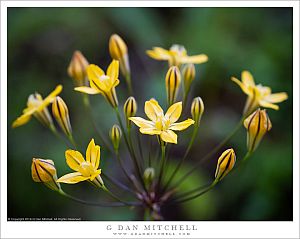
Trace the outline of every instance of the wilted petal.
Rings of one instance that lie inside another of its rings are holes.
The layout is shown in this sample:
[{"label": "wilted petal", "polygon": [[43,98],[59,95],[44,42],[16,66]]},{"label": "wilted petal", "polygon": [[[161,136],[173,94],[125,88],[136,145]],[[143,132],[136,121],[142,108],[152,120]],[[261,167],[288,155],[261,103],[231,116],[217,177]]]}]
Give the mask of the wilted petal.
[{"label": "wilted petal", "polygon": [[179,131],[183,130],[187,128],[191,125],[195,123],[195,121],[191,119],[188,119],[182,122],[170,124],[172,125],[168,128],[171,130],[175,130]]}]

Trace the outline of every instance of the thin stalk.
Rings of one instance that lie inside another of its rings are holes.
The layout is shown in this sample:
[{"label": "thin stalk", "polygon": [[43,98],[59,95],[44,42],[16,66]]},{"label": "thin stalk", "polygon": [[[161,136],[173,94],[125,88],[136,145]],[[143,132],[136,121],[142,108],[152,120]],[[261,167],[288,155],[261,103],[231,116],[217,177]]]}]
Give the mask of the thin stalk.
[{"label": "thin stalk", "polygon": [[133,194],[135,194],[135,192],[124,184],[114,179],[107,175],[102,172],[101,174],[113,184],[121,189],[131,192]]},{"label": "thin stalk", "polygon": [[242,124],[244,120],[244,116],[243,116],[232,132],[223,140],[211,151],[208,153],[195,164],[194,167],[181,177],[175,185],[174,188],[178,187],[184,180],[188,178],[188,176],[194,172],[198,167],[212,156],[229,141],[237,132],[242,125]]},{"label": "thin stalk", "polygon": [[103,185],[102,188],[104,191],[114,199],[129,206],[131,206],[130,202],[126,202],[124,201],[114,194],[108,189]]},{"label": "thin stalk", "polygon": [[116,207],[133,206],[139,206],[142,205],[138,202],[127,202],[127,204],[119,202],[91,202],[80,199],[70,195],[61,190],[60,189],[59,194],[60,194],[74,201],[82,204],[94,206],[101,207]]},{"label": "thin stalk", "polygon": [[75,148],[76,149],[77,149],[77,145],[72,135],[68,135],[68,138],[71,143]]},{"label": "thin stalk", "polygon": [[88,96],[89,95],[83,94],[83,101],[84,105],[86,108],[88,112],[89,116],[94,128],[97,133],[97,134],[104,145],[106,149],[107,149],[111,152],[109,153],[113,153],[113,151],[110,145],[107,141],[102,131],[98,128],[94,118],[92,109],[91,108],[90,102]]},{"label": "thin stalk", "polygon": [[131,81],[131,75],[132,74],[128,73],[125,75],[125,79],[128,87],[129,95],[132,96],[133,94],[132,86]]},{"label": "thin stalk", "polygon": [[176,168],[167,182],[163,190],[164,191],[165,191],[176,175],[181,166],[184,162],[190,151],[193,145],[198,132],[199,127],[198,123],[197,125],[195,125],[192,135],[192,136],[186,151],[180,162],[178,163]]},{"label": "thin stalk", "polygon": [[139,151],[141,158],[142,162],[144,162],[144,158],[141,142],[141,137],[138,131],[137,136],[137,138]]},{"label": "thin stalk", "polygon": [[165,164],[165,157],[166,159],[165,155],[166,147],[163,143],[161,146],[161,163],[159,176],[157,185],[159,189],[163,175]]},{"label": "thin stalk", "polygon": [[71,148],[70,142],[68,141],[59,134],[56,129],[54,125],[52,124],[48,127],[54,135],[63,142],[65,142],[63,143],[67,145],[66,146]]}]

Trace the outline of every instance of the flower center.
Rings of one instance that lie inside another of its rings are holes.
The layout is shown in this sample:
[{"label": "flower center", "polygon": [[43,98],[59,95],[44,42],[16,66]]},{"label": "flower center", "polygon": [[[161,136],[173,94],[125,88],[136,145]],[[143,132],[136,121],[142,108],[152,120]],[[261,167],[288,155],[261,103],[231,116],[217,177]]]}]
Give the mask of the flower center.
[{"label": "flower center", "polygon": [[164,131],[168,130],[170,124],[170,120],[165,118],[164,116],[160,116],[155,123],[155,127],[159,130]]},{"label": "flower center", "polygon": [[81,163],[80,166],[79,171],[83,176],[87,177],[91,176],[94,172],[95,171],[93,167],[90,162],[87,162],[85,161]]}]

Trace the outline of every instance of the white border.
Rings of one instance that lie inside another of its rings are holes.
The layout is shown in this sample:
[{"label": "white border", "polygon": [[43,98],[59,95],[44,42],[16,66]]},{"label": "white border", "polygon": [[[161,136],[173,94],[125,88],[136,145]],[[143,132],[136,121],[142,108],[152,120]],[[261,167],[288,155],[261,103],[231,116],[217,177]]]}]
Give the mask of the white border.
[{"label": "white border", "polygon": [[[183,2],[175,1],[159,1],[147,1],[143,2],[135,1],[127,1],[99,2],[88,1],[84,2],[74,1],[67,1],[55,2],[47,1],[43,2],[31,1],[6,1],[1,3],[1,238],[39,238],[43,237],[52,238],[118,238],[113,236],[111,232],[106,230],[107,225],[111,225],[115,227],[120,224],[125,225],[132,225],[163,224],[174,225],[185,224],[189,222],[77,222],[7,222],[7,144],[7,38],[7,7],[171,7],[275,7],[293,7],[293,70],[293,114],[293,127],[294,131],[293,144],[294,155],[293,166],[293,203],[294,211],[293,222],[190,222],[190,224],[197,225],[198,231],[192,232],[190,236],[184,238],[243,238],[299,238],[299,2],[297,1],[234,1],[187,1]],[[126,238],[153,238],[153,236],[128,236],[127,234]],[[169,236],[172,238],[178,238],[181,236]],[[167,236],[160,236],[160,238],[170,238]]]}]

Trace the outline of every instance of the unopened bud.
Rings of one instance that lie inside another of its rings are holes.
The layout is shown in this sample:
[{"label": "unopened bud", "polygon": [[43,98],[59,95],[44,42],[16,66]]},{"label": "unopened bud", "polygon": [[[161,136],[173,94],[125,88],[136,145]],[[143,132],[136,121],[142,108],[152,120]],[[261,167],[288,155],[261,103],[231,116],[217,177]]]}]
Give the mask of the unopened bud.
[{"label": "unopened bud", "polygon": [[118,35],[117,34],[113,34],[110,38],[109,43],[109,51],[112,58],[119,61],[120,63],[120,68],[123,75],[125,76],[129,74],[130,74],[130,68],[129,63],[127,46],[126,45],[122,38]]},{"label": "unopened bud", "polygon": [[114,149],[117,151],[119,148],[119,146],[120,140],[122,136],[122,132],[119,126],[115,124],[111,129],[109,135],[111,140],[113,144]]},{"label": "unopened bud", "polygon": [[187,64],[184,66],[182,74],[183,74],[184,89],[185,93],[188,93],[189,90],[192,82],[195,78],[196,73],[194,64],[190,63],[191,64]]},{"label": "unopened bud", "polygon": [[218,181],[222,180],[232,169],[234,166],[236,161],[236,157],[235,153],[233,149],[227,149],[227,150],[223,152],[221,156],[219,158],[217,164],[217,168],[215,174],[215,180]]},{"label": "unopened bud", "polygon": [[33,158],[32,163],[31,169],[32,177],[33,181],[37,182],[41,182],[51,189],[56,191],[60,191],[61,189],[60,184],[56,182],[57,178],[56,169],[53,161],[51,160]]},{"label": "unopened bud", "polygon": [[149,167],[145,169],[143,177],[145,181],[146,184],[149,185],[152,183],[155,176],[155,172],[154,168],[150,167]]},{"label": "unopened bud", "polygon": [[132,122],[128,119],[131,117],[134,117],[136,115],[137,109],[137,103],[134,97],[130,96],[126,101],[123,108],[125,117],[126,118],[127,126],[128,127],[130,126],[130,122]]},{"label": "unopened bud", "polygon": [[202,97],[196,97],[195,99],[194,97],[191,107],[191,112],[192,118],[196,123],[196,125],[199,125],[201,120],[202,115],[204,111],[204,104],[201,98]]},{"label": "unopened bud", "polygon": [[167,73],[165,78],[166,88],[167,92],[168,104],[171,105],[175,102],[180,84],[181,82],[181,75],[178,67],[177,66],[174,66],[170,67]]},{"label": "unopened bud", "polygon": [[247,130],[247,144],[248,150],[249,152],[253,152],[258,146],[263,137],[272,127],[271,121],[270,120],[266,112],[266,110],[262,110],[259,108],[244,120],[244,126]]},{"label": "unopened bud", "polygon": [[71,136],[72,134],[72,130],[69,117],[69,113],[67,105],[65,103],[61,97],[57,96],[54,101],[52,105],[52,112],[57,122],[61,128],[67,136]]},{"label": "unopened bud", "polygon": [[88,84],[87,75],[86,70],[89,64],[87,60],[82,54],[80,51],[75,51],[73,54],[71,61],[68,68],[68,75],[74,80],[74,84],[77,86],[87,86]]}]

